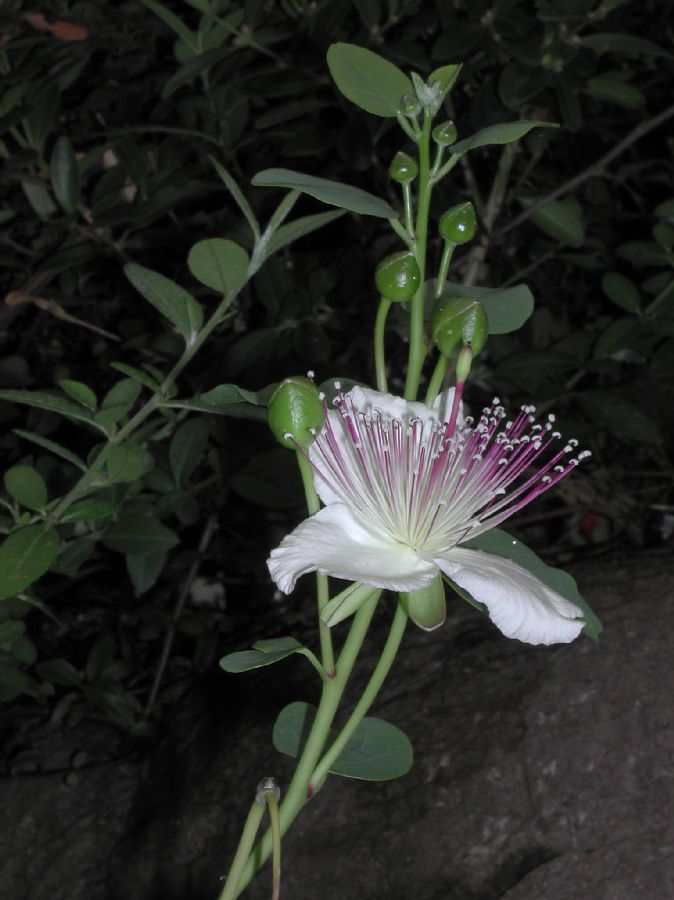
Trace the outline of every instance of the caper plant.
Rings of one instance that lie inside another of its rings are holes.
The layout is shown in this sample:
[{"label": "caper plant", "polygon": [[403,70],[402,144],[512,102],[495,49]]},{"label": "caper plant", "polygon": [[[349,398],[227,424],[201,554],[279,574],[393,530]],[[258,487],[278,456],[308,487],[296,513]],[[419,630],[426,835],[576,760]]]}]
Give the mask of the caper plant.
[{"label": "caper plant", "polygon": [[[497,527],[514,513],[552,487],[589,454],[555,430],[553,414],[539,424],[530,405],[508,416],[498,397],[473,417],[463,407],[463,393],[475,357],[484,350],[490,331],[514,331],[530,312],[522,296],[463,286],[447,280],[454,252],[475,238],[479,227],[472,203],[458,202],[433,222],[430,212],[433,188],[451,173],[463,154],[477,147],[513,142],[541,123],[521,122],[489,127],[460,142],[453,121],[436,122],[461,69],[458,65],[440,67],[425,81],[414,72],[410,78],[381,57],[353,45],[335,44],[328,53],[328,64],[339,91],[372,114],[397,120],[408,142],[391,161],[389,175],[400,188],[400,210],[355,188],[284,170],[270,170],[255,177],[254,183],[291,187],[338,206],[386,219],[403,246],[378,264],[373,280],[379,307],[373,317],[376,390],[359,384],[345,392],[338,381],[315,385],[313,373],[288,378],[278,386],[269,403],[269,425],[280,443],[295,452],[304,485],[308,515],[270,554],[267,567],[281,592],[292,593],[299,576],[316,571],[319,648],[315,653],[290,637],[261,641],[220,661],[225,671],[238,672],[270,664],[296,653],[306,656],[322,683],[318,708],[294,701],[279,714],[273,734],[276,749],[297,758],[297,766],[278,806],[275,781],[259,787],[219,900],[235,900],[269,856],[273,857],[274,898],[279,893],[281,838],[306,804],[319,792],[330,774],[384,781],[404,775],[412,767],[412,746],[400,728],[367,715],[394,661],[409,622],[429,632],[445,621],[447,589],[487,614],[504,636],[534,644],[566,643],[584,632],[596,639],[600,626],[568,576],[545,565],[533,552]],[[383,590],[394,594],[393,613],[380,655],[363,692],[336,735],[331,728]],[[409,319],[409,343],[402,398],[389,393],[385,327],[392,304],[401,304]],[[272,825],[255,846],[255,834],[268,806]],[[435,228],[442,248],[437,260],[431,252]],[[334,592],[329,576],[347,583]]]}]

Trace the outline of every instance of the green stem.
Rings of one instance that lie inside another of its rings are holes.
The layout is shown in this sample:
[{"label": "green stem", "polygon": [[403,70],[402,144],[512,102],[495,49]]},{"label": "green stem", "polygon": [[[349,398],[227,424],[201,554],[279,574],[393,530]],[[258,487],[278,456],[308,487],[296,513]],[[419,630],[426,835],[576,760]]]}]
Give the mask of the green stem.
[{"label": "green stem", "polygon": [[426,406],[432,407],[434,402],[440,391],[448,369],[449,362],[449,358],[443,354],[440,354],[428,386],[425,401]]},{"label": "green stem", "polygon": [[[338,660],[334,679],[324,682],[321,700],[308,738],[287,792],[280,808],[280,834],[284,834],[309,799],[307,789],[323,748],[349,676],[361,647],[380,595],[378,591],[374,596],[366,601],[355,614],[351,628]],[[272,847],[272,836],[270,828],[262,838],[248,860],[240,877],[237,896],[243,891],[255,874],[270,855]]]},{"label": "green stem", "polygon": [[310,788],[314,794],[322,787],[331,767],[345,747],[373,703],[392,665],[402,640],[409,616],[399,601],[394,617],[382,654],[360,699],[337,738],[322,758],[311,777]]},{"label": "green stem", "polygon": [[419,153],[419,190],[415,234],[415,256],[421,275],[419,289],[410,303],[410,344],[404,397],[408,400],[416,399],[426,352],[424,337],[424,284],[429,210],[433,184],[430,173],[430,138],[432,118],[425,112],[423,127],[418,141]]},{"label": "green stem", "polygon": [[237,896],[236,891],[242,872],[251,852],[260,823],[266,808],[256,799],[252,804],[242,832],[240,840],[223,889],[219,896],[219,900],[232,900]]},{"label": "green stem", "polygon": [[[321,651],[321,659],[323,667],[329,678],[334,675],[334,655],[330,630],[324,622],[320,619],[320,615],[329,600],[329,588],[327,576],[317,572],[316,577],[318,611],[319,619],[319,632]],[[297,451],[297,458],[303,483],[309,515],[314,515],[320,511],[320,500],[315,489],[313,477],[313,471],[307,458],[303,452]]]},{"label": "green stem", "polygon": [[405,226],[408,234],[413,238],[414,232],[411,185],[409,182],[402,185],[403,192],[404,210]]},{"label": "green stem", "polygon": [[443,179],[454,167],[461,158],[461,154],[452,154],[448,160],[437,172],[433,174],[433,182],[437,183]]},{"label": "green stem", "polygon": [[275,795],[270,791],[266,796],[270,817],[271,824],[272,844],[272,900],[279,900],[280,896],[281,874],[281,837],[278,802]]},{"label": "green stem", "polygon": [[414,252],[414,240],[406,230],[398,219],[389,219],[388,222],[392,228],[410,250]]},{"label": "green stem", "polygon": [[104,466],[110,447],[123,441],[157,409],[183,370],[189,363],[221,320],[233,297],[224,297],[211,316],[194,338],[186,347],[178,360],[150,400],[114,435],[109,438],[107,444],[103,446],[82,476],[52,511],[47,521],[48,525],[54,524],[60,517],[91,485]]},{"label": "green stem", "polygon": [[674,279],[672,279],[656,296],[645,309],[643,314],[646,316],[652,316],[660,305],[667,299],[674,289]]},{"label": "green stem", "polygon": [[385,361],[385,329],[387,317],[391,306],[391,301],[381,296],[376,317],[374,337],[374,345],[375,365],[377,389],[383,392],[387,392],[387,379]]},{"label": "green stem", "polygon": [[434,296],[436,300],[441,296],[445,283],[453,254],[456,244],[450,241],[446,241],[444,246],[435,287]]}]

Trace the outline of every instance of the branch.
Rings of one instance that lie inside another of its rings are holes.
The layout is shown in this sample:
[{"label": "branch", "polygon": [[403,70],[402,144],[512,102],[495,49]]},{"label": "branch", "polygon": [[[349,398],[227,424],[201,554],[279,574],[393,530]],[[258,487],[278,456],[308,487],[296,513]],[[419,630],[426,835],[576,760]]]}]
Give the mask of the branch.
[{"label": "branch", "polygon": [[499,238],[525,221],[538,210],[549,203],[572,191],[589,178],[600,173],[606,166],[638,140],[662,124],[674,115],[674,105],[673,104],[651,119],[640,123],[621,141],[597,161],[549,194],[530,206],[497,232],[495,236]]}]

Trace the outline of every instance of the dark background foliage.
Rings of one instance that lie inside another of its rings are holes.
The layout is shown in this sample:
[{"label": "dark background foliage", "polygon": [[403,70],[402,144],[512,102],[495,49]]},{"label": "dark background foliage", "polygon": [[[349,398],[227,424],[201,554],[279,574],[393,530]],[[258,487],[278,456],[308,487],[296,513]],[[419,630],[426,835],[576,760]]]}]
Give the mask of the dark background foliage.
[{"label": "dark background foliage", "polygon": [[[214,158],[237,179],[259,219],[265,222],[283,196],[275,189],[249,186],[258,170],[280,166],[357,185],[399,206],[387,166],[404,141],[394,119],[377,119],[349,104],[334,88],[325,60],[329,44],[343,40],[373,49],[403,69],[426,75],[439,64],[465,63],[448,110],[463,137],[490,124],[525,118],[561,125],[533,131],[516,146],[477,149],[435,193],[432,218],[460,199],[473,199],[481,221],[483,242],[457,256],[452,278],[488,287],[527,283],[536,298],[536,311],[520,333],[493,337],[471,383],[469,402],[478,404],[495,392],[512,404],[534,401],[593,451],[595,461],[561,485],[554,498],[524,513],[513,526],[548,559],[558,560],[626,544],[643,546],[672,536],[672,376],[674,372],[674,203],[671,129],[672,27],[668,0],[457,0],[450,2],[303,0],[30,3],[0,3],[0,128],[3,297],[0,313],[0,389],[52,390],[64,378],[86,383],[101,396],[120,379],[111,363],[166,371],[179,353],[178,337],[124,277],[124,263],[139,263],[183,284],[209,309],[213,293],[193,279],[187,264],[188,249],[203,238],[224,237],[250,247],[247,225],[210,160]],[[222,651],[247,642],[259,613],[277,612],[279,633],[301,630],[310,609],[300,591],[290,602],[274,597],[263,559],[301,513],[299,486],[291,455],[276,447],[256,409],[246,416],[166,417],[164,440],[154,440],[144,475],[105,488],[117,518],[152,516],[180,539],[167,557],[150,559],[105,541],[105,526],[70,525],[59,560],[23,600],[0,600],[1,691],[15,721],[2,727],[6,764],[15,770],[49,763],[32,752],[31,729],[97,717],[138,738],[152,734],[152,726],[197,671],[213,670]],[[260,393],[288,374],[314,369],[319,382],[339,376],[372,380],[373,267],[398,245],[379,219],[348,214],[272,257],[240,294],[230,313],[178,383],[181,398],[227,383]],[[71,420],[4,400],[1,404],[3,470],[19,464],[35,467],[56,499],[73,483],[73,467],[15,433],[19,428],[88,456],[96,441]],[[75,203],[63,196],[57,172],[72,150],[80,171]],[[20,512],[6,493],[0,524],[7,534]],[[295,211],[305,216],[325,210],[317,201],[301,196]],[[390,361],[402,371],[403,341]],[[392,324],[404,340],[403,315]]]}]

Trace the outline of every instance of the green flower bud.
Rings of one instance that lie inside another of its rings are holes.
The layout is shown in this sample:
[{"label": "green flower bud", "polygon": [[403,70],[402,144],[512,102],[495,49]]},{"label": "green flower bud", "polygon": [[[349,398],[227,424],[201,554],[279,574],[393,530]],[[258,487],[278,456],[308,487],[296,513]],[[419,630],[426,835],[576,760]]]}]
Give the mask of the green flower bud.
[{"label": "green flower bud", "polygon": [[417,97],[410,94],[406,94],[401,99],[398,110],[400,114],[407,118],[414,118],[418,116],[422,108],[420,103]]},{"label": "green flower bud", "polygon": [[427,631],[431,631],[439,627],[444,623],[446,616],[446,604],[444,586],[442,578],[439,574],[425,587],[409,593],[405,596],[407,610],[413,622],[419,627]]},{"label": "green flower bud", "polygon": [[412,157],[403,152],[397,152],[389,168],[389,175],[392,180],[402,184],[406,184],[412,181],[418,175],[418,164]]},{"label": "green flower bud", "polygon": [[443,355],[450,356],[460,347],[470,345],[473,356],[478,355],[484,347],[488,336],[488,321],[483,305],[477,300],[465,297],[447,297],[437,301],[431,317],[431,335],[434,343]]},{"label": "green flower bud", "polygon": [[270,428],[281,445],[289,448],[306,447],[312,443],[321,431],[325,420],[324,407],[319,395],[319,391],[315,384],[307,378],[300,376],[296,376],[283,380],[269,399],[268,420]]},{"label": "green flower bud", "polygon": [[462,244],[468,242],[474,237],[477,225],[474,207],[472,203],[468,201],[457,205],[445,212],[439,221],[439,230],[445,241],[450,241],[456,244]]},{"label": "green flower bud", "polygon": [[457,130],[453,120],[449,120],[436,126],[431,133],[434,141],[441,146],[448,146],[456,142],[457,136]]},{"label": "green flower bud", "polygon": [[377,289],[382,297],[393,302],[403,302],[411,299],[419,288],[421,280],[420,270],[414,255],[409,251],[401,251],[385,258],[377,267],[375,274],[375,281]]}]

